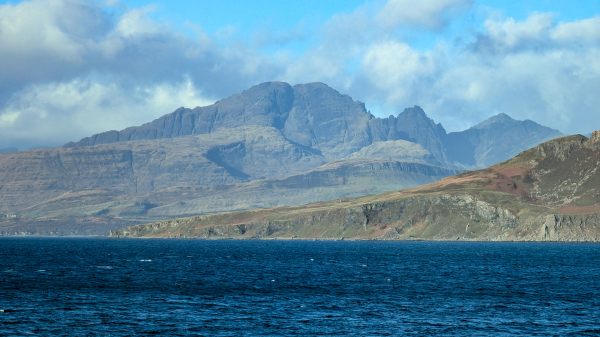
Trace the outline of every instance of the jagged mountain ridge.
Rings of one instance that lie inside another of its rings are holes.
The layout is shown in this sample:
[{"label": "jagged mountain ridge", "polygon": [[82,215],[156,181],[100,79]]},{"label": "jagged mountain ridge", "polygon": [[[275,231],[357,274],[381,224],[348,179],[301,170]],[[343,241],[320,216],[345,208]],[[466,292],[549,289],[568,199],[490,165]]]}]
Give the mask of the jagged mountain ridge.
[{"label": "jagged mountain ridge", "polygon": [[267,82],[255,86],[243,92],[221,100],[212,105],[192,109],[180,108],[173,112],[141,126],[127,128],[121,131],[109,131],[66,144],[65,147],[87,146],[143,139],[159,139],[211,133],[219,130],[247,125],[275,127],[290,141],[322,153],[328,161],[344,158],[376,142],[402,140],[413,142],[422,146],[441,164],[448,167],[467,168],[482,168],[507,159],[519,152],[547,140],[562,136],[560,132],[540,125],[531,121],[517,121],[503,114],[495,116],[476,126],[461,132],[446,133],[445,129],[428,117],[420,107],[416,106],[404,110],[397,117],[377,118],[368,112],[364,104],[338,92],[322,83],[299,84],[294,86],[281,82]]},{"label": "jagged mountain ridge", "polygon": [[412,189],[350,199],[310,204],[302,206],[200,216],[142,225],[135,225],[111,232],[111,237],[216,238],[264,238],[420,240],[529,241],[557,241],[600,242],[600,131],[594,131],[590,138],[581,135],[569,136],[549,141],[522,152],[514,158],[485,169],[463,173]]},{"label": "jagged mountain ridge", "polygon": [[[66,147],[86,146],[143,139],[155,139],[179,137],[189,135],[210,133],[226,128],[251,125],[275,127],[288,139],[303,146],[320,151],[329,160],[341,159],[375,142],[401,139],[418,143],[433,154],[437,159],[443,161],[443,152],[439,139],[445,132],[441,126],[432,122],[419,107],[409,108],[398,116],[385,119],[376,118],[368,112],[362,102],[354,101],[348,95],[343,95],[322,83],[301,84],[293,86],[280,82],[267,82],[255,86],[241,93],[221,100],[212,105],[193,109],[181,108],[172,113],[138,127],[132,127],[119,131],[109,131],[91,136],[74,143],[65,144]],[[428,135],[435,135],[432,141]]]}]

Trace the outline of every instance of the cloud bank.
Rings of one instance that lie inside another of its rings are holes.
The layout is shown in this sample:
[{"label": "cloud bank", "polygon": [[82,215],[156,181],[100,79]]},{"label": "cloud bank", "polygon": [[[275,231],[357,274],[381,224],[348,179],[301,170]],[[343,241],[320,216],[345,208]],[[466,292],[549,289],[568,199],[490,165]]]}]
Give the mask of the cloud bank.
[{"label": "cloud bank", "polygon": [[[519,119],[530,119],[568,133],[587,133],[600,127],[600,16],[571,22],[558,22],[552,13],[532,13],[526,20],[519,21],[490,12],[481,29],[464,32],[460,39],[439,42],[427,50],[413,48],[406,34],[437,34],[475,5],[471,0],[428,0],[416,3],[403,0],[391,0],[380,5],[369,3],[353,12],[336,14],[316,30],[313,44],[299,54],[285,48],[287,43],[304,39],[301,27],[288,32],[275,32],[268,29],[252,33],[252,42],[236,38],[235,33],[207,35],[199,25],[188,24],[194,35],[187,35],[149,18],[153,7],[129,8],[116,2],[110,4],[77,0],[34,0],[0,6],[0,147],[56,146],[98,132],[142,124],[182,106],[191,107],[208,104],[264,81],[281,80],[292,84],[321,81],[366,103],[378,114],[396,114],[409,105],[421,105],[430,116],[452,131],[465,129],[501,111]],[[260,51],[269,43],[279,48],[273,54]]]}]

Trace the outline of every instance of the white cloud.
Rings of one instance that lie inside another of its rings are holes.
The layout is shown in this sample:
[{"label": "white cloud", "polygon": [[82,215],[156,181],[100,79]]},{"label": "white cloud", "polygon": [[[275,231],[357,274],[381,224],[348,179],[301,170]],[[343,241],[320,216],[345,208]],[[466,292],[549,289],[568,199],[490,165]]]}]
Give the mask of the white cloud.
[{"label": "white cloud", "polygon": [[[94,78],[72,80],[68,82],[33,85],[15,95],[4,109],[0,110],[0,141],[17,140],[30,145],[44,144],[51,138],[55,146],[96,133],[115,129],[119,130],[134,125],[139,125],[157,118],[182,106],[190,108],[212,104],[214,100],[207,99],[194,85],[189,78],[173,83],[165,83],[125,88],[114,80],[101,80]],[[22,131],[27,130],[27,135]]]},{"label": "white cloud", "polygon": [[581,133],[600,128],[600,96],[598,92],[600,85],[600,48],[597,44],[580,43],[575,46],[558,41],[558,36],[571,38],[586,33],[586,29],[596,24],[594,20],[575,22],[572,27],[568,22],[555,25],[552,14],[535,13],[522,21],[492,17],[485,21],[485,30],[479,34],[472,45],[450,45],[442,43],[428,51],[416,51],[407,44],[389,37],[386,41],[373,43],[362,57],[359,72],[350,89],[350,94],[354,97],[383,102],[387,107],[381,110],[400,112],[404,107],[420,104],[430,116],[452,131],[459,131],[469,127],[492,115],[503,112],[519,119],[530,119],[568,133]]},{"label": "white cloud", "polygon": [[554,19],[552,13],[534,13],[528,17],[525,21],[518,22],[511,18],[500,20],[494,17],[490,18],[485,21],[486,30],[485,35],[479,37],[478,48],[482,51],[492,52],[513,50],[521,48],[530,49],[546,44],[549,37],[550,29],[554,23]]},{"label": "white cloud", "polygon": [[434,70],[435,66],[429,57],[418,52],[413,49],[407,44],[395,41],[385,41],[385,42],[372,45],[365,54],[361,64],[361,70],[364,75],[378,90],[386,92],[386,101],[389,103],[404,102],[409,100],[414,89],[419,86],[421,80],[428,77]]},{"label": "white cloud", "polygon": [[428,29],[437,30],[442,28],[447,24],[449,15],[465,9],[471,6],[474,0],[422,0],[418,1],[406,0],[389,0],[379,14],[379,18],[387,27],[402,26],[420,26]]},{"label": "white cloud", "polygon": [[600,16],[597,16],[589,19],[580,20],[573,22],[561,22],[551,33],[552,38],[557,41],[564,42],[571,42],[586,43],[593,42],[600,43]]}]

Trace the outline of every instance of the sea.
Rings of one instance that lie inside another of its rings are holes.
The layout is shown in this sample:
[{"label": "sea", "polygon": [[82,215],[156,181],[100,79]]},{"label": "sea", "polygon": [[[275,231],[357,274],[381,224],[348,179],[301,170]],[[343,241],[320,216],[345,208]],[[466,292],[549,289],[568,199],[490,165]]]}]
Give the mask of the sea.
[{"label": "sea", "polygon": [[535,243],[331,241],[286,241],[192,240],[79,238],[20,238],[0,237],[0,336],[295,336],[513,336],[596,336],[600,334],[600,244]]}]

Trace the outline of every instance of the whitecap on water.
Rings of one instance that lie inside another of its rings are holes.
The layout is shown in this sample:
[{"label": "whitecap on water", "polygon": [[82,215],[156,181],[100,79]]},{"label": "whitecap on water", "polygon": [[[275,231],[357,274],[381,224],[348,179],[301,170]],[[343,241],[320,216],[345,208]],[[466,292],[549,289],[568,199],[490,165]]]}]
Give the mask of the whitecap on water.
[{"label": "whitecap on water", "polygon": [[138,261],[142,262],[150,262],[153,260],[149,259],[143,259]]}]

